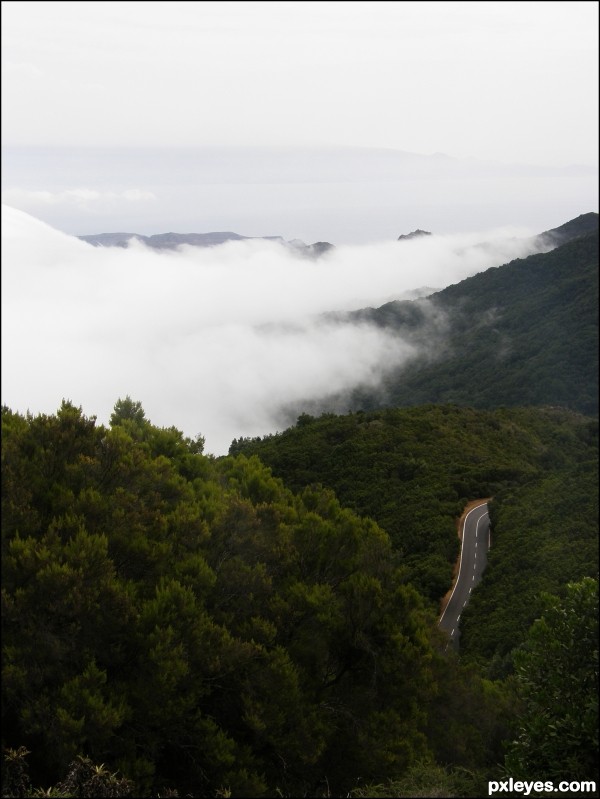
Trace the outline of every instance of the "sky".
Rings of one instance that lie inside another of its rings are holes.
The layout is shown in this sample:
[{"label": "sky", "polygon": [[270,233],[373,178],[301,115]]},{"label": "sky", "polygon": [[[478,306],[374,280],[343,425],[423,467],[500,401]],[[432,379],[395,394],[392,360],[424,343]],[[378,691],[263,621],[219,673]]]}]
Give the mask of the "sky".
[{"label": "sky", "polygon": [[598,4],[594,2],[58,2],[4,1],[2,7],[2,201],[73,235],[121,230],[140,233],[233,231],[248,236],[274,235],[340,244],[389,240],[418,227],[446,234],[520,224],[542,231],[598,207]]},{"label": "sky", "polygon": [[[331,326],[317,319],[322,312],[377,305],[424,286],[438,288],[527,252],[518,240],[598,208],[598,6],[597,2],[25,2],[2,1],[2,401],[19,411],[54,413],[64,396],[105,423],[116,400],[128,394],[142,403],[153,423],[206,435],[208,450],[221,455],[235,436],[265,434],[289,422],[285,409],[365,381],[375,385],[387,367],[421,355],[365,326]],[[73,237],[111,231],[141,233],[232,231],[250,237],[270,236],[335,243],[333,254],[314,262],[301,261],[281,245],[257,241],[160,255],[136,245],[127,250],[96,250]],[[396,238],[419,227],[434,233],[426,242],[398,245]],[[484,255],[477,242],[495,242]]]},{"label": "sky", "polygon": [[545,165],[598,164],[598,2],[237,2],[2,2],[2,132],[4,144],[90,146],[316,146],[388,148],[426,154],[441,152],[457,157]]}]

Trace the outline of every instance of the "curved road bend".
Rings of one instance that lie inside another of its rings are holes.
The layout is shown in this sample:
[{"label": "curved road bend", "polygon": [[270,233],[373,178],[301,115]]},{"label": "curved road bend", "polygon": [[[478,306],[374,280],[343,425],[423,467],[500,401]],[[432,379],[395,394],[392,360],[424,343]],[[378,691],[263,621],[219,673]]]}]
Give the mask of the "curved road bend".
[{"label": "curved road bend", "polygon": [[489,519],[487,502],[485,502],[471,509],[464,518],[459,573],[453,591],[439,622],[440,628],[448,633],[454,648],[458,649],[460,636],[459,625],[460,616],[463,609],[468,603],[471,593],[480,580],[486,565],[489,545]]}]

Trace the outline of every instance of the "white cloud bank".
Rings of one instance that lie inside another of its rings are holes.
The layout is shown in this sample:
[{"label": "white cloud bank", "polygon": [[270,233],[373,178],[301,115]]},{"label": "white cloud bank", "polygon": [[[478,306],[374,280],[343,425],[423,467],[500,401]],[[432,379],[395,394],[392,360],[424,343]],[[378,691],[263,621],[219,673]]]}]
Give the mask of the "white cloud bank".
[{"label": "white cloud bank", "polygon": [[128,248],[96,248],[60,232],[18,210],[2,206],[2,402],[17,411],[54,413],[66,397],[105,424],[117,399],[126,395],[141,401],[148,417],[156,425],[178,427],[188,436],[205,435],[207,451],[223,455],[234,437],[270,433],[284,423],[283,407],[367,383],[376,384],[385,370],[417,354],[406,344],[369,325],[335,324],[318,319],[320,313],[376,306],[421,286],[441,287],[533,251],[524,230],[430,237],[401,242],[339,247],[315,261],[297,256],[278,243],[258,240],[233,242],[214,248],[183,247],[178,251],[155,252],[138,243]]}]

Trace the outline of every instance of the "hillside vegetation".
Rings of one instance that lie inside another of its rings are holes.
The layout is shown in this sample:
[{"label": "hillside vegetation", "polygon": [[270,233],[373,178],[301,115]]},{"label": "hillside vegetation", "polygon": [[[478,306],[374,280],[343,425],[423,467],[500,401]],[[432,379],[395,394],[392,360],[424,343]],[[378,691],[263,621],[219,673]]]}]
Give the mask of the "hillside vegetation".
[{"label": "hillside vegetation", "polygon": [[[577,774],[584,780],[597,775],[598,741],[598,420],[557,408],[507,408],[485,411],[449,406],[426,406],[340,416],[300,417],[297,426],[271,437],[233,442],[232,451],[257,454],[296,489],[311,480],[333,489],[359,513],[369,513],[390,535],[397,552],[401,553],[405,577],[433,602],[448,586],[453,506],[462,508],[468,498],[491,497],[492,544],[484,577],[461,616],[461,663],[492,679],[501,696],[512,699],[506,759],[506,772],[522,779]],[[355,796],[477,795],[477,786],[462,783],[457,773],[412,767],[401,779],[369,787]],[[445,718],[449,735],[463,735],[460,718],[470,699],[458,690],[448,703],[454,712]],[[456,764],[455,757],[441,756],[442,765]]]},{"label": "hillside vegetation", "polygon": [[[597,214],[595,218],[596,230],[566,243],[547,253],[533,255],[478,274],[425,299],[391,302],[377,309],[363,309],[343,318],[375,324],[416,346],[419,354],[405,366],[387,373],[378,389],[364,388],[345,398],[332,398],[330,407],[369,410],[385,406],[407,406],[428,403],[452,403],[483,408],[504,406],[559,405],[587,414],[598,414],[598,245]],[[318,410],[327,410],[326,402]]]},{"label": "hillside vegetation", "polygon": [[[335,491],[342,504],[376,520],[389,535],[409,580],[430,600],[437,603],[449,587],[458,545],[455,522],[469,499],[494,496],[494,531],[497,525],[499,547],[505,543],[512,566],[499,565],[505,580],[528,584],[527,563],[536,574],[544,574],[545,564],[536,555],[534,530],[528,531],[528,521],[534,513],[546,539],[555,533],[554,552],[562,567],[554,577],[561,583],[595,572],[597,541],[596,476],[597,422],[564,409],[510,408],[487,411],[448,405],[432,405],[343,415],[301,416],[297,425],[281,433],[262,438],[233,441],[230,452],[257,455],[294,490],[315,482]],[[516,629],[523,635],[535,617],[536,605],[528,600],[537,587],[548,588],[545,576],[514,597],[508,594],[501,602],[495,593],[485,611],[487,620],[496,612],[514,620],[498,643],[504,654],[517,644]],[[506,507],[525,505],[533,491],[548,492],[545,501],[533,502],[522,516],[505,521]],[[509,543],[521,538],[520,547],[530,545],[526,562],[517,556],[518,548]],[[526,613],[513,615],[513,602],[520,602]],[[496,571],[495,544],[490,559],[490,574]],[[570,549],[559,554],[567,537]],[[493,585],[487,574],[484,583]]]},{"label": "hillside vegetation", "polygon": [[[343,507],[330,489],[310,486],[295,494],[253,455],[214,459],[202,455],[202,441],[185,439],[177,430],[153,427],[139,405],[128,399],[118,402],[108,429],[66,401],[56,415],[24,416],[2,409],[2,541],[3,745],[10,748],[11,775],[28,749],[32,784],[46,786],[62,779],[77,755],[119,770],[133,785],[134,795],[147,796],[173,789],[196,796],[322,795],[344,795],[361,781],[401,776],[421,762],[441,762],[486,772],[497,764],[509,725],[511,699],[444,653],[435,614],[407,579],[406,559],[376,522]],[[90,774],[89,763],[76,760],[71,774]],[[460,719],[453,718],[453,697],[460,696],[464,706]],[[452,724],[457,736],[446,736]]]},{"label": "hillside vegetation", "polygon": [[[456,544],[454,519],[466,496],[496,493],[494,520],[499,552],[507,525],[520,525],[520,536],[532,537],[543,515],[509,516],[512,505],[553,476],[550,531],[568,523],[569,549],[539,560],[550,576],[530,588],[556,588],[557,601],[566,596],[567,582],[594,571],[598,551],[585,483],[569,505],[560,476],[585,472],[597,452],[593,421],[561,410],[504,410],[493,413],[447,406],[301,420],[296,428],[262,442],[237,442],[233,449],[248,451],[216,460],[202,455],[202,442],[150,424],[138,402],[118,401],[108,429],[66,401],[55,416],[24,416],[2,409],[2,538],[3,746],[8,747],[5,792],[26,783],[22,762],[28,757],[32,783],[90,797],[106,781],[111,795],[277,796],[362,794],[357,787],[388,783],[390,791],[410,791],[417,779],[425,792],[441,781],[449,795],[481,796],[486,780],[499,777],[505,742],[515,738],[522,700],[516,683],[483,676],[478,656],[459,659],[445,652],[445,637],[437,628],[437,599],[448,586]],[[485,611],[498,645],[527,645],[526,613],[516,626],[506,625],[502,607],[516,598],[502,594]],[[579,757],[577,774],[584,777],[597,752],[588,734],[593,713],[582,728],[567,728]],[[268,460],[279,448],[286,453],[286,486],[251,450]],[[516,579],[523,560],[520,549],[509,546],[499,567]],[[511,749],[524,774],[537,775],[530,749]],[[577,621],[592,640],[598,623],[587,613]],[[357,497],[353,508],[344,508],[332,489]],[[539,710],[532,704],[529,734],[533,742]],[[590,685],[579,681],[580,702],[589,702]],[[92,762],[118,769],[123,778],[96,769]],[[292,473],[302,451],[301,476]],[[361,514],[367,509],[380,523]]]},{"label": "hillside vegetation", "polygon": [[[524,640],[531,622],[541,615],[544,605],[543,595],[564,596],[566,582],[583,576],[598,577],[598,483],[597,424],[591,421],[570,443],[566,440],[574,433],[564,428],[556,440],[552,456],[541,473],[516,489],[506,488],[499,491],[490,506],[490,517],[494,532],[485,577],[461,617],[461,647],[464,655],[491,663],[490,673],[497,676],[513,669],[514,648]],[[565,454],[570,449],[574,457]]]}]

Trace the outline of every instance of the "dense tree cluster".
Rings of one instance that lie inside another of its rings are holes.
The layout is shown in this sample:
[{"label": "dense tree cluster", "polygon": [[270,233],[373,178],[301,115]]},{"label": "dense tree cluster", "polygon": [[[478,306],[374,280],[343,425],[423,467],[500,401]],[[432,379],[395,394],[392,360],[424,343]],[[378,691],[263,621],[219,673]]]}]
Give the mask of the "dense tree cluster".
[{"label": "dense tree cluster", "polygon": [[489,554],[485,578],[473,594],[472,599],[461,618],[462,631],[461,646],[464,655],[490,664],[490,675],[501,676],[513,669],[513,650],[523,642],[533,621],[541,615],[545,607],[543,593],[564,598],[567,584],[585,577],[598,577],[598,427],[596,421],[590,420],[580,425],[566,425],[548,432],[555,442],[546,449],[542,459],[543,469],[521,485],[500,489],[490,504],[490,516],[493,527],[493,545]]},{"label": "dense tree cluster", "polygon": [[2,595],[4,746],[29,748],[33,783],[57,782],[77,754],[120,770],[143,796],[168,785],[196,795],[213,795],[220,788],[245,797],[279,790],[288,796],[309,793],[326,781],[337,793],[383,773],[401,774],[442,744],[437,712],[444,699],[439,678],[450,669],[441,656],[434,617],[407,579],[388,535],[376,523],[342,507],[332,491],[312,486],[295,495],[255,457],[237,456],[216,460],[201,454],[202,442],[186,439],[175,429],[155,428],[130,398],[117,404],[108,429],[66,401],[56,415],[23,416],[3,408],[2,487]]},{"label": "dense tree cluster", "polygon": [[507,768],[515,777],[527,776],[537,769],[550,779],[560,781],[567,773],[570,779],[586,780],[598,772],[598,646],[598,582],[589,577],[575,583],[568,583],[563,599],[549,594],[543,594],[544,609],[542,616],[536,620],[524,645],[516,654],[518,690],[523,699],[524,708],[518,723],[517,735],[510,747],[506,761]]},{"label": "dense tree cluster", "polygon": [[[597,507],[594,503],[597,468],[597,422],[562,409],[507,408],[488,411],[449,405],[432,405],[342,415],[324,414],[317,418],[304,414],[295,426],[277,435],[234,441],[229,451],[256,454],[295,491],[314,481],[334,490],[343,504],[376,520],[389,534],[411,582],[436,605],[447,590],[458,549],[455,521],[470,498],[498,497],[496,517],[505,513],[499,509],[522,495],[526,510],[519,505],[510,524],[494,519],[499,531],[512,524],[514,530],[506,544],[507,558],[531,541],[533,531],[524,535],[530,516],[536,515],[536,525],[544,524],[557,534],[554,551],[560,551],[559,538],[569,532],[574,561],[591,566],[597,562]],[[509,582],[515,572],[526,573],[526,562],[512,558],[512,568],[503,562],[501,572]],[[589,572],[563,564],[563,575],[557,574],[555,584],[580,577]],[[547,483],[548,497],[528,500],[520,491]],[[515,646],[514,628],[501,636],[505,648]],[[530,612],[522,620],[521,631],[524,635],[534,618]],[[532,554],[530,559],[536,574],[546,570]],[[505,608],[507,617],[511,615],[511,602],[492,600]],[[542,578],[539,590],[549,589]],[[568,492],[565,472],[570,472]]]},{"label": "dense tree cluster", "polygon": [[437,628],[437,602],[449,586],[451,565],[457,550],[454,521],[467,497],[518,490],[552,467],[585,471],[593,450],[590,420],[560,410],[479,412],[447,406],[319,418],[303,416],[295,428],[263,441],[236,441],[228,458],[204,456],[202,436],[190,440],[174,428],[157,428],[147,420],[140,402],[119,399],[107,428],[66,401],[55,415],[25,416],[2,408],[2,547],[3,739],[11,782],[25,796],[30,787],[54,785],[54,795],[171,795],[216,796],[377,795],[377,790],[411,791],[416,780],[459,795],[480,795],[503,761],[503,741],[515,738],[518,703],[527,702],[510,681],[484,678],[476,662],[445,653],[445,638]]}]

